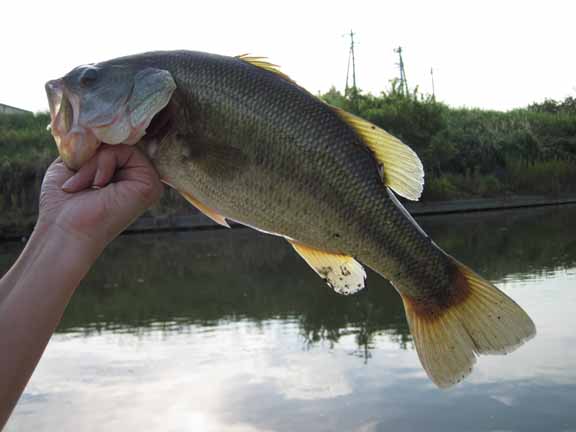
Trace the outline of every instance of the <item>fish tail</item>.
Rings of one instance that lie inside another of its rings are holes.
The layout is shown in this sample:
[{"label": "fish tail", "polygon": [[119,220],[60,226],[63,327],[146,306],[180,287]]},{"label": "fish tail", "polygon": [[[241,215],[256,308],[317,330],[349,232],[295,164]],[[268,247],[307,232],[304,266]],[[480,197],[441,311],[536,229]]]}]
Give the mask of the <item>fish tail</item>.
[{"label": "fish tail", "polygon": [[447,298],[436,302],[434,298],[423,300],[401,294],[413,339],[422,365],[433,382],[444,389],[460,381],[471,372],[478,354],[507,354],[535,335],[536,330],[533,322],[523,309],[504,293],[464,265],[448,256],[450,263],[454,268],[454,277]]}]

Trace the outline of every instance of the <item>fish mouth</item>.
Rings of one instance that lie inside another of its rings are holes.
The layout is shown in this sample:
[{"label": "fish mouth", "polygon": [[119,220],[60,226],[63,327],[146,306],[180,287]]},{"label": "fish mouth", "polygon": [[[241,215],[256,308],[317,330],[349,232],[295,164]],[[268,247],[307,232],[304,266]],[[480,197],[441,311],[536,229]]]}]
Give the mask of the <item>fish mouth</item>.
[{"label": "fish mouth", "polygon": [[80,108],[80,99],[66,89],[62,79],[48,81],[45,86],[48,98],[51,118],[50,128],[58,149],[59,154],[67,167],[73,170],[77,170],[94,155],[101,142],[94,134],[90,128],[84,127],[78,123]]}]

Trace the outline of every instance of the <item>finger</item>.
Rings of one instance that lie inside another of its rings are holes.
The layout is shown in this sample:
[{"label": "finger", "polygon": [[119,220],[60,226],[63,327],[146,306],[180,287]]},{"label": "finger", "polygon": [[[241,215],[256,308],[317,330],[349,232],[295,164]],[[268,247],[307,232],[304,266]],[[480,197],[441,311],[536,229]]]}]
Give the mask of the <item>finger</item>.
[{"label": "finger", "polygon": [[120,168],[116,175],[120,175],[122,180],[127,180],[136,179],[141,176],[152,173],[157,174],[155,169],[149,160],[138,148],[132,147],[127,147],[127,152],[119,154],[120,164]]},{"label": "finger", "polygon": [[106,186],[111,180],[118,166],[117,152],[110,147],[108,147],[101,150],[97,155],[97,169],[94,180],[93,185],[100,188]]},{"label": "finger", "polygon": [[133,156],[139,151],[135,147],[127,145],[118,145],[115,154],[117,162],[118,169],[130,168],[133,163]]},{"label": "finger", "polygon": [[114,181],[118,183],[123,183],[129,185],[135,197],[139,198],[148,207],[157,201],[160,197],[164,188],[160,180],[156,170],[146,156],[136,148],[130,147],[128,152],[119,154],[120,161],[122,168],[117,170],[114,176]]},{"label": "finger", "polygon": [[117,182],[123,181],[152,183],[159,182],[158,174],[148,159],[137,149],[133,148],[129,154],[124,153],[124,154],[118,156],[122,158],[120,162],[122,167],[117,170],[113,180]]},{"label": "finger", "polygon": [[106,146],[103,150],[99,158],[98,170],[95,181],[95,185],[102,187],[113,181],[115,182],[119,181],[118,174],[131,169],[132,164],[130,161],[136,149],[133,147],[126,145],[116,145],[112,146]]},{"label": "finger", "polygon": [[92,186],[94,178],[96,173],[97,167],[97,159],[94,157],[83,166],[71,177],[62,185],[62,190],[69,193],[74,193],[85,189]]},{"label": "finger", "polygon": [[70,170],[65,166],[60,158],[58,158],[51,163],[46,172],[43,181],[43,185],[49,185],[54,186],[60,188],[68,179],[74,175],[74,172]]}]

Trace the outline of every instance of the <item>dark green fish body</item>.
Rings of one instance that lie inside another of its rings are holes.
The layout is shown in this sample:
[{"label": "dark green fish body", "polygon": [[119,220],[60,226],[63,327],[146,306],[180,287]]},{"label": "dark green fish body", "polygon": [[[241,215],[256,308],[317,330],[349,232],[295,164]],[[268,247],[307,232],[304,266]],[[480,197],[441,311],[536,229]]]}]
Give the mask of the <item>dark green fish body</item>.
[{"label": "dark green fish body", "polygon": [[[228,57],[189,51],[142,53],[76,69],[62,79],[47,84],[56,139],[64,159],[79,165],[87,156],[74,159],[74,140],[67,139],[68,123],[87,130],[84,140],[94,146],[92,135],[138,145],[150,156],[162,179],[219,224],[231,220],[286,238],[315,271],[340,293],[352,293],[364,287],[365,272],[355,258],[390,280],[402,296],[418,354],[429,376],[441,387],[453,384],[469,373],[477,354],[510,351],[535,333],[531,319],[508,297],[436,246],[395,198],[393,191],[415,200],[421,193],[423,171],[417,156],[405,145],[377,127],[322,102],[261,59],[246,56]],[[79,122],[83,99],[102,101],[86,118],[115,120]],[[102,84],[83,83],[88,68],[95,68],[102,77]],[[75,109],[66,111],[59,108],[62,89]],[[129,94],[126,84],[128,75],[134,83]],[[62,113],[74,111],[74,122]],[[127,108],[116,108],[123,99]]]},{"label": "dark green fish body", "polygon": [[[422,294],[417,290],[410,293],[411,288],[422,286],[433,277],[444,280],[443,285],[449,285],[452,270],[445,256],[407,216],[383,185],[375,158],[353,129],[327,105],[291,82],[236,58],[189,52],[169,52],[143,58],[147,66],[160,66],[169,70],[177,83],[177,89],[173,97],[174,125],[152,157],[162,177],[178,190],[190,193],[198,200],[227,218],[270,233],[278,234],[322,250],[352,255],[416,297]],[[138,56],[129,60],[139,62]]]}]

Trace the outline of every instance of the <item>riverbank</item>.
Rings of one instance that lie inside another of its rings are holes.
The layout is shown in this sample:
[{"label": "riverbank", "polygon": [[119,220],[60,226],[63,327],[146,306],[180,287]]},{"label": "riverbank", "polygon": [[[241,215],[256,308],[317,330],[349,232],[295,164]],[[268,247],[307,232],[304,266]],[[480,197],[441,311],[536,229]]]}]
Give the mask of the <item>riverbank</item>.
[{"label": "riverbank", "polygon": [[[421,216],[492,211],[551,206],[558,206],[576,204],[576,194],[552,197],[539,195],[521,196],[513,196],[502,198],[473,199],[429,202],[405,202],[404,205],[413,216]],[[140,218],[127,228],[126,233],[139,233],[184,230],[199,230],[223,228],[191,206],[184,214],[180,211],[173,214],[155,216],[150,212]],[[7,224],[0,220],[0,241],[11,241],[27,238],[33,229],[35,220],[31,218],[23,223],[17,224]],[[231,221],[230,227],[243,226]]]},{"label": "riverbank", "polygon": [[[459,200],[432,202],[413,202],[405,203],[405,206],[413,216],[420,216],[490,211],[523,208],[566,205],[571,204],[576,204],[576,195],[569,195],[557,197],[535,196],[516,196],[504,198]],[[221,227],[199,211],[192,215],[152,217],[143,217],[133,223],[126,231],[132,233],[171,230],[206,229]],[[240,224],[231,222],[230,226],[243,226]]]},{"label": "riverbank", "polygon": [[[504,198],[459,200],[432,202],[413,202],[405,203],[406,207],[413,216],[421,216],[492,211],[551,206],[558,206],[576,204],[576,195],[568,195],[553,197],[534,195],[532,196],[513,196]],[[188,214],[179,214],[156,216],[148,214],[140,218],[127,228],[126,233],[139,233],[184,230],[200,230],[220,228],[222,227],[195,209],[191,208]],[[19,240],[28,236],[33,228],[33,221],[29,221],[25,226],[16,227],[3,226],[0,221],[0,241]],[[232,222],[231,227],[243,225]]]},{"label": "riverbank", "polygon": [[[387,96],[375,97],[367,95],[359,96],[356,113],[389,130],[409,143],[421,158],[426,169],[426,182],[421,203],[407,203],[408,210],[416,215],[439,214],[556,205],[571,202],[576,195],[576,112],[543,112],[526,109],[505,113],[451,108],[435,101],[403,96],[393,92]],[[0,116],[0,239],[17,239],[28,235],[35,224],[41,182],[47,166],[56,156],[56,148],[46,126],[50,117],[43,113],[35,115]],[[160,203],[130,228],[132,232],[184,229],[200,229],[214,227],[214,223],[197,212],[174,191],[167,189]],[[335,105],[351,109],[343,97],[331,93],[323,96],[327,101]]]}]

